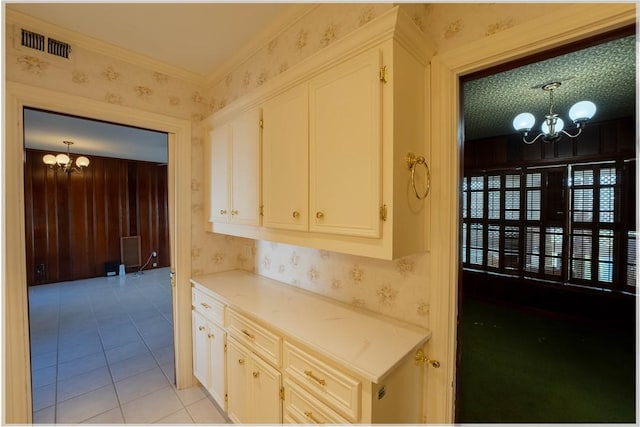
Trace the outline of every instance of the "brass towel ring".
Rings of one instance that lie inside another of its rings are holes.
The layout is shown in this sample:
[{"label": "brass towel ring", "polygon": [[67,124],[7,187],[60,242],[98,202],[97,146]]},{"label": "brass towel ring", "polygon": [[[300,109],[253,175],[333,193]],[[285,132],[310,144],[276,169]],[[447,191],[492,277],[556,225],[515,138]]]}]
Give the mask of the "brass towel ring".
[{"label": "brass towel ring", "polygon": [[[410,152],[406,155],[405,159],[407,166],[411,172],[411,183],[415,193],[416,197],[420,200],[424,199],[429,194],[430,190],[430,171],[427,162],[423,156],[416,156]],[[426,188],[422,196],[416,187],[415,178],[415,171],[418,164],[424,165],[426,172]]]}]

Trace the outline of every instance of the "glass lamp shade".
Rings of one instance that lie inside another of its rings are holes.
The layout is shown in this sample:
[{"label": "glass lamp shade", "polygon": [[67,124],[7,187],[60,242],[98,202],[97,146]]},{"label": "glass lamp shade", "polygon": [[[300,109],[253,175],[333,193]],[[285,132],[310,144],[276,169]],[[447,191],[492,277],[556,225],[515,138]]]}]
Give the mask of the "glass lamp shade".
[{"label": "glass lamp shade", "polygon": [[516,116],[513,121],[513,126],[516,131],[522,131],[527,130],[525,131],[531,130],[535,123],[535,117],[530,113],[521,113]]},{"label": "glass lamp shade", "polygon": [[47,165],[52,166],[56,164],[56,156],[55,156],[51,154],[47,154],[43,156],[43,162]]},{"label": "glass lamp shade", "polygon": [[[556,120],[555,128],[554,130],[555,134],[556,134],[560,132],[564,129],[564,122],[559,116]],[[541,128],[542,132],[546,135],[550,135],[550,130],[546,120],[542,123]]]},{"label": "glass lamp shade", "polygon": [[589,101],[581,101],[576,103],[570,108],[569,112],[569,116],[573,122],[582,121],[591,119],[595,114],[596,110],[596,106],[593,102]]},{"label": "glass lamp shade", "polygon": [[84,156],[81,156],[76,159],[76,163],[78,167],[86,167],[88,166],[90,162],[88,158]]},{"label": "glass lamp shade", "polygon": [[69,162],[70,158],[65,154],[61,153],[56,156],[56,161],[60,166],[65,165]]}]

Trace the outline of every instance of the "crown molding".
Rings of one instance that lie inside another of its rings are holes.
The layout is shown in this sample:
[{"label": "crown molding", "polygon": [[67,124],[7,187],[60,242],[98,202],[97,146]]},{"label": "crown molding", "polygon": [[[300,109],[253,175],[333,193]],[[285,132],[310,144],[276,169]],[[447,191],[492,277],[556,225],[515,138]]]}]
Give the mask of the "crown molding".
[{"label": "crown molding", "polygon": [[198,86],[205,86],[205,76],[166,63],[145,55],[137,53],[65,28],[51,24],[23,13],[5,7],[5,26],[18,25],[30,30],[58,38],[67,42],[74,46],[78,46],[90,51],[120,60],[147,69],[159,72],[182,79]]},{"label": "crown molding", "polygon": [[319,7],[321,4],[313,3],[296,3],[290,5],[275,19],[273,23],[252,38],[250,42],[248,43],[235,54],[229,58],[220,66],[205,77],[205,84],[208,89],[212,88],[215,84],[219,83],[227,74],[251,58],[267,45],[270,41],[291,28],[307,15]]}]

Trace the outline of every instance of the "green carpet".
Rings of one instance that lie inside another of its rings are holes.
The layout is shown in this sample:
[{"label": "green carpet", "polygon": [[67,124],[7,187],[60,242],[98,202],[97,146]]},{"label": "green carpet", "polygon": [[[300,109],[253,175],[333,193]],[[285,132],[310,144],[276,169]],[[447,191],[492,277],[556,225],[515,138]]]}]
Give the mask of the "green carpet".
[{"label": "green carpet", "polygon": [[458,377],[457,423],[503,422],[576,423],[592,422],[597,423],[636,423],[636,333],[633,327],[625,333],[610,328],[596,327],[478,301],[470,300],[464,302],[460,336],[460,361]]}]

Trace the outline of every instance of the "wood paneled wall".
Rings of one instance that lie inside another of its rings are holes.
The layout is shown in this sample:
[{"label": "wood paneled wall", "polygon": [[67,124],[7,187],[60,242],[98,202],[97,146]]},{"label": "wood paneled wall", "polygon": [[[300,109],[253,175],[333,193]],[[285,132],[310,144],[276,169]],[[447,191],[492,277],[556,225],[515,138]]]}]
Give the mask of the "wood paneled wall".
[{"label": "wood paneled wall", "polygon": [[42,161],[43,151],[26,150],[25,175],[25,206],[27,281],[28,285],[40,284],[103,276],[106,262],[120,262],[120,237],[141,235],[141,256],[143,265],[153,250],[159,255],[145,268],[152,268],[152,263],[157,261],[158,267],[170,266],[169,248],[167,167],[148,162],[91,156],[91,165],[81,173],[67,173],[49,168]]}]

